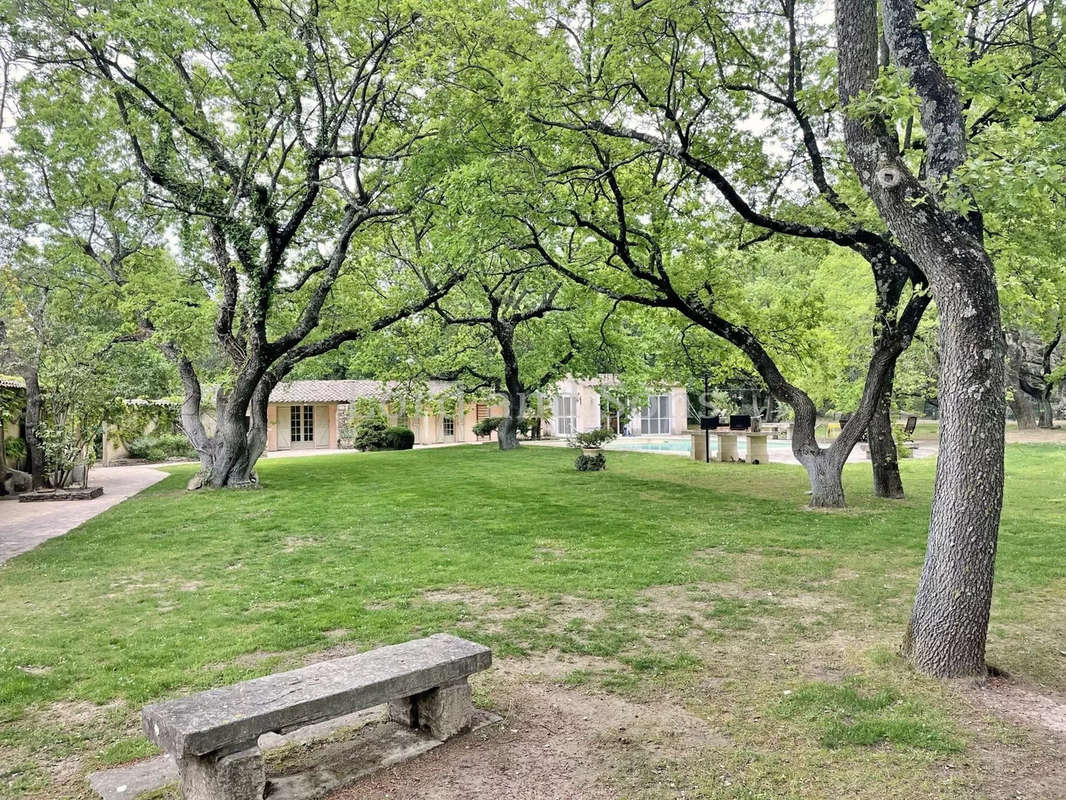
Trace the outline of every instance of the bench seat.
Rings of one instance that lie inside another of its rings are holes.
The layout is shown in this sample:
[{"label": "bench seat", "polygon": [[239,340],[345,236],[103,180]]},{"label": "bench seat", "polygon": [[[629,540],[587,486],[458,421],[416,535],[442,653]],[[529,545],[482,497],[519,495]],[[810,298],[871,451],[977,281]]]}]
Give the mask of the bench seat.
[{"label": "bench seat", "polygon": [[473,711],[467,677],[491,666],[491,649],[451,635],[439,634],[429,637],[332,660],[147,706],[142,711],[142,724],[149,739],[177,759],[186,800],[259,800],[262,796],[263,768],[256,740],[267,732],[282,733],[388,702],[392,719],[413,727],[425,727],[437,738],[445,739],[468,726]]}]

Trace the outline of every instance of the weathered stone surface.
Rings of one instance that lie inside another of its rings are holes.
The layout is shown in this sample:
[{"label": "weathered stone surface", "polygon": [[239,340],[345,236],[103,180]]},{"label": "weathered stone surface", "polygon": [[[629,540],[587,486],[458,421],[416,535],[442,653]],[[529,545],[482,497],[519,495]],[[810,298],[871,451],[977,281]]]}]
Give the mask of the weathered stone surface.
[{"label": "weathered stone surface", "polygon": [[188,756],[178,760],[178,768],[184,800],[263,800],[265,785],[265,771],[262,753],[256,745],[221,757],[213,754],[204,757]]},{"label": "weathered stone surface", "polygon": [[32,490],[32,476],[28,473],[22,471],[8,468],[8,478],[11,492],[24,492]]},{"label": "weathered stone surface", "polygon": [[389,719],[410,728],[418,728],[418,711],[416,697],[396,698],[388,702],[388,713]]},{"label": "weathered stone surface", "polygon": [[435,738],[443,741],[465,730],[469,727],[474,711],[469,684],[465,678],[453,684],[440,687],[427,691],[417,697],[417,710],[418,726],[427,730]]},{"label": "weathered stone surface", "polygon": [[42,502],[76,500],[89,500],[102,496],[104,491],[102,486],[82,488],[70,488],[51,490],[42,490],[19,495],[19,502]]},{"label": "weathered stone surface", "polygon": [[145,707],[141,716],[146,736],[163,749],[179,757],[202,755],[251,741],[269,731],[281,733],[355,710],[374,706],[396,698],[422,694],[434,688],[453,684],[491,665],[491,652],[487,647],[449,635],[439,634],[426,638],[329,661]]}]

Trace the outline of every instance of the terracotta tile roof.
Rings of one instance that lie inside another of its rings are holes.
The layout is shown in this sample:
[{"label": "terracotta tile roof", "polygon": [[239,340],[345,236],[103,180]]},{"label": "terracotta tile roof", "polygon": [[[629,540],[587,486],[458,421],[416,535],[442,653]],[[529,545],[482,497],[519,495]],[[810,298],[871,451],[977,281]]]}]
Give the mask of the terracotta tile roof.
[{"label": "terracotta tile roof", "polygon": [[[388,400],[400,387],[399,382],[384,382],[372,380],[360,379],[356,380],[296,380],[280,383],[270,394],[270,403],[349,403],[360,398],[371,398],[383,401]],[[439,394],[453,388],[454,384],[442,381],[429,381],[428,390],[431,395]]]},{"label": "terracotta tile roof", "polygon": [[24,389],[25,387],[24,381],[20,378],[12,376],[8,376],[0,375],[0,387],[5,388]]}]

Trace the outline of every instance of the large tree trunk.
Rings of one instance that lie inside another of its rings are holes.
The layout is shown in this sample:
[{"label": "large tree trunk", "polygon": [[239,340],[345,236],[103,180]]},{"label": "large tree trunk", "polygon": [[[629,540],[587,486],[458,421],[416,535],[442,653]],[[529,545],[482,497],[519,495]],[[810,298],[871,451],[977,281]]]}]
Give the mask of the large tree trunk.
[{"label": "large tree trunk", "polygon": [[1025,380],[1027,354],[1019,330],[1006,331],[1007,358],[1006,363],[1006,387],[1011,390],[1010,406],[1013,412],[1019,430],[1029,430],[1036,427],[1036,413]]},{"label": "large tree trunk", "polygon": [[868,441],[872,467],[874,492],[877,497],[892,499],[903,499],[905,495],[899,470],[898,455],[891,416],[891,403],[894,375],[894,367],[886,378],[885,386],[868,426]]},{"label": "large tree trunk", "polygon": [[1054,410],[1051,401],[1051,393],[1050,388],[1046,389],[1039,402],[1039,415],[1038,428],[1050,429],[1054,428]]},{"label": "large tree trunk", "polygon": [[515,398],[508,395],[508,410],[497,429],[498,446],[500,450],[511,450],[519,447],[518,435],[521,418],[521,398]]},{"label": "large tree trunk", "polygon": [[[1004,379],[1005,351],[994,270],[982,243],[979,218],[966,218],[937,204],[935,193],[965,157],[965,124],[955,87],[929,53],[912,0],[884,0],[884,31],[894,62],[904,70],[921,99],[922,126],[926,134],[928,187],[916,179],[899,156],[895,135],[880,117],[845,113],[844,128],[848,157],[889,229],[929,278],[941,319],[940,440],[926,558],[902,651],[920,671],[943,677],[986,674],[985,651],[1003,487]],[[844,107],[872,87],[878,71],[879,30],[875,0],[837,0],[836,17],[841,100]]]},{"label": "large tree trunk", "polygon": [[[233,390],[227,395],[219,394],[217,405],[217,424],[214,436],[208,436],[201,415],[202,396],[200,383],[194,367],[189,360],[172,349],[163,349],[176,363],[183,386],[184,399],[181,409],[181,423],[183,430],[198,453],[201,467],[198,478],[190,482],[189,487],[211,486],[216,488],[249,486],[255,483],[254,465],[265,449],[266,437],[266,400],[274,383],[261,390],[264,381],[255,379],[253,372],[239,378]],[[249,414],[254,418],[249,427]]]},{"label": "large tree trunk", "polygon": [[508,406],[507,413],[497,429],[498,446],[500,450],[510,450],[519,448],[518,431],[525,410],[524,405],[525,399],[523,386],[520,379],[518,359],[513,345],[514,327],[505,321],[497,321],[493,327],[501,352],[504,368],[504,374]]},{"label": "large tree trunk", "polygon": [[821,449],[820,452],[808,454],[802,462],[808,473],[811,486],[811,496],[809,506],[813,508],[843,508],[846,504],[842,481],[842,470],[846,456],[841,460],[839,452],[833,453],[828,449]]},{"label": "large tree trunk", "polygon": [[46,466],[46,458],[39,434],[39,428],[43,421],[43,399],[37,369],[28,368],[22,371],[26,393],[26,405],[24,413],[28,468],[32,481],[32,488],[35,490],[47,485]]},{"label": "large tree trunk", "polygon": [[1029,397],[1016,381],[1007,385],[1013,387],[1010,405],[1019,430],[1030,430],[1037,427],[1037,418],[1033,404]]},{"label": "large tree trunk", "polygon": [[953,273],[948,282],[934,283],[943,334],[940,419],[940,444],[926,558],[903,650],[920,670],[939,676],[983,675],[986,671],[985,652],[1002,497],[1004,408],[1003,377],[1003,342],[999,328],[999,308],[992,265],[981,251],[971,251],[969,259],[948,265]]}]

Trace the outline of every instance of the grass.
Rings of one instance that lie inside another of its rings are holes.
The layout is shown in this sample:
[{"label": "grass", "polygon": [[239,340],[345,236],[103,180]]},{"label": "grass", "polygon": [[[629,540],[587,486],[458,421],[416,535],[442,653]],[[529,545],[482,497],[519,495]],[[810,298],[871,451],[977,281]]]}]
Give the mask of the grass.
[{"label": "grass", "polygon": [[[895,503],[871,497],[868,465],[849,465],[844,476],[850,509],[825,515],[804,511],[805,474],[795,466],[703,464],[655,455],[612,452],[604,473],[576,473],[569,450],[531,447],[505,454],[486,446],[263,461],[261,491],[186,493],[187,468],[75,530],[0,568],[4,634],[0,647],[0,797],[87,798],[83,772],[154,753],[137,728],[137,712],[144,703],[288,668],[320,650],[365,648],[444,630],[491,644],[499,657],[518,659],[553,652],[584,660],[563,680],[570,685],[640,697],[671,696],[728,734],[733,744],[714,765],[682,764],[671,779],[706,798],[805,797],[954,797],[962,780],[979,786],[988,768],[975,755],[967,774],[942,766],[958,752],[980,753],[1006,729],[981,722],[951,688],[915,675],[894,657],[923,557],[933,465],[917,459],[902,464],[909,500]],[[1066,569],[1062,559],[1066,447],[1011,445],[989,651],[992,663],[1038,686],[1065,691]],[[1000,746],[998,761],[1025,749],[1023,736]]]}]

